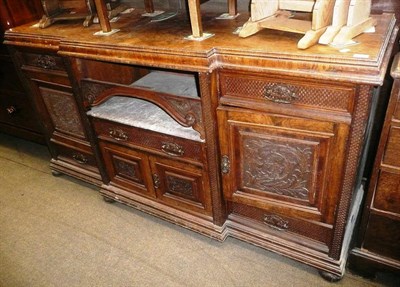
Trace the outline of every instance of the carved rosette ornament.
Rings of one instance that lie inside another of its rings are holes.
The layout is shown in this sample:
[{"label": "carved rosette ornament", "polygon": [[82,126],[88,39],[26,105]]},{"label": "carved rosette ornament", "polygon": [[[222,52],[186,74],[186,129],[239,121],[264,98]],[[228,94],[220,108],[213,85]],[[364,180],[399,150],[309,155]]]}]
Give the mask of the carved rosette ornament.
[{"label": "carved rosette ornament", "polygon": [[57,65],[55,58],[51,56],[47,55],[40,55],[36,60],[34,63],[34,65],[44,69],[54,69]]},{"label": "carved rosette ornament", "polygon": [[275,83],[273,83],[266,86],[265,90],[265,94],[264,96],[267,100],[278,103],[283,103],[288,104],[290,103],[297,98],[297,96],[295,92],[293,87],[286,85],[279,84]]},{"label": "carved rosette ornament", "polygon": [[310,147],[296,146],[292,146],[288,144],[282,144],[264,139],[245,138],[244,143],[244,153],[243,157],[244,173],[244,183],[245,187],[281,195],[288,196],[302,200],[307,200],[309,195],[309,183],[311,175],[312,151]]},{"label": "carved rosette ornament", "polygon": [[266,214],[265,216],[264,214],[264,223],[268,225],[270,227],[277,230],[282,231],[287,230],[289,227],[289,222],[277,215],[270,215]]},{"label": "carved rosette ornament", "polygon": [[82,90],[83,100],[86,107],[87,107],[91,105],[95,102],[98,96],[104,91],[109,88],[109,86],[104,84],[91,83],[87,82],[83,82],[82,86]]},{"label": "carved rosette ornament", "polygon": [[193,196],[193,189],[192,182],[182,179],[171,176],[167,176],[166,178],[168,191],[175,193],[181,194],[187,196]]}]

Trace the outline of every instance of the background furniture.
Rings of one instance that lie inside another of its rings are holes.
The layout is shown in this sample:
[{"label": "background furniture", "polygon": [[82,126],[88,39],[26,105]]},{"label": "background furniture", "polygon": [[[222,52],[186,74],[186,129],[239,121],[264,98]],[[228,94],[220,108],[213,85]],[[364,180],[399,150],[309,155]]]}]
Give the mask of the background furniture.
[{"label": "background furniture", "polygon": [[8,29],[40,18],[42,14],[41,5],[39,0],[33,1],[13,1],[1,0],[0,3],[0,131],[41,143],[45,142],[41,129],[41,126],[36,113],[32,108],[29,97],[27,97],[26,93],[20,81],[6,46],[3,44],[4,36],[4,32]]},{"label": "background furniture", "polygon": [[396,272],[400,272],[400,164],[399,160],[400,144],[400,54],[398,54],[394,62],[391,72],[392,77],[395,79],[390,99],[375,161],[365,205],[362,217],[361,226],[357,239],[356,247],[351,250],[350,257],[350,268],[369,277],[374,277],[377,271],[385,271],[390,270]]}]

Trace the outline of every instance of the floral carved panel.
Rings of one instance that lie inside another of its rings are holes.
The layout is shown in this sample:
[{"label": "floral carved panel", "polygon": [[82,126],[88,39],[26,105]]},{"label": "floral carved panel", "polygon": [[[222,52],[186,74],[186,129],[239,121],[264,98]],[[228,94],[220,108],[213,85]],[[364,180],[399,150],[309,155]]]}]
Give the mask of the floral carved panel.
[{"label": "floral carved panel", "polygon": [[269,139],[245,137],[243,144],[243,181],[244,187],[290,197],[302,200],[308,200],[312,178],[313,151],[310,146],[291,143],[283,143]]}]

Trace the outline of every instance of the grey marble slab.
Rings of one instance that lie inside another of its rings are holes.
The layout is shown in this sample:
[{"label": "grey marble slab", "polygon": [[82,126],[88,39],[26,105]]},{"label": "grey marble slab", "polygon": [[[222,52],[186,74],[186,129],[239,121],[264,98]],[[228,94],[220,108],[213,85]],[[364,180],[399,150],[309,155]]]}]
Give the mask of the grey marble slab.
[{"label": "grey marble slab", "polygon": [[196,81],[194,75],[188,74],[178,74],[174,73],[157,71],[153,71],[137,81],[132,84],[132,86],[137,86],[156,91],[160,92],[167,93],[179,96],[184,96],[194,98],[199,98],[196,85]]},{"label": "grey marble slab", "polygon": [[89,116],[108,120],[127,125],[145,129],[169,135],[175,136],[200,142],[203,142],[199,133],[190,127],[183,127],[168,114],[158,106],[150,102],[140,99],[128,97],[115,96],[98,106],[93,107],[88,113]]}]

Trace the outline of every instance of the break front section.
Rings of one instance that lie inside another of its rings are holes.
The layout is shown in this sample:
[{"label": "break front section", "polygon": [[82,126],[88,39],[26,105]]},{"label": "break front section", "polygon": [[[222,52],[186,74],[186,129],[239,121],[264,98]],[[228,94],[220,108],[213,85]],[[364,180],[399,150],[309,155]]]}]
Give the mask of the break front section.
[{"label": "break front section", "polygon": [[308,82],[302,79],[255,75],[225,71],[220,76],[221,104],[217,112],[220,143],[220,159],[223,195],[228,205],[228,227],[232,235],[308,263],[322,270],[339,275],[343,272],[343,240],[350,211],[350,201],[356,193],[356,176],[367,125],[372,89],[368,87],[358,87],[344,84]]}]

